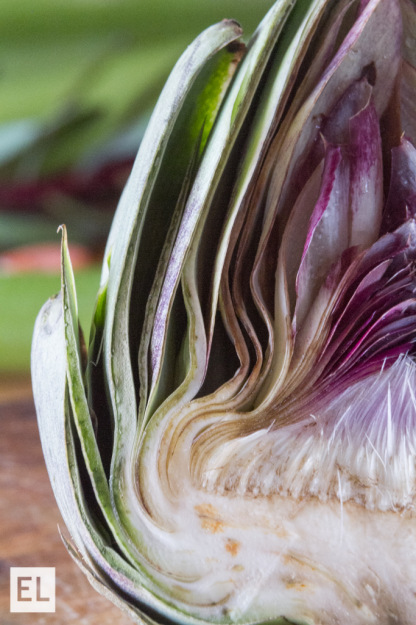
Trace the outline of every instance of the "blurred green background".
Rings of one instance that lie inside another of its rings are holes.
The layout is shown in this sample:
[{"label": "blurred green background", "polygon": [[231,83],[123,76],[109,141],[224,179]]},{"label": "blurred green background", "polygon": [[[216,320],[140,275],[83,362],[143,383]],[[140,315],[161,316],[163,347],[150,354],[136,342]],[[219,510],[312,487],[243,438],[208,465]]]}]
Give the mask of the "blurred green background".
[{"label": "blurred green background", "polygon": [[[76,272],[81,319],[84,329],[88,329],[100,273],[100,257],[115,206],[158,94],[177,58],[198,33],[211,24],[225,18],[235,18],[243,25],[246,40],[270,6],[270,0],[53,0],[0,0],[0,374],[24,374],[28,373],[31,336],[36,314],[45,300],[59,290],[59,272],[51,265],[48,272],[35,270],[45,242],[59,243],[56,227],[63,222],[67,223],[70,241],[78,244],[90,253],[90,260]],[[35,245],[29,262],[21,260],[21,246]]]}]

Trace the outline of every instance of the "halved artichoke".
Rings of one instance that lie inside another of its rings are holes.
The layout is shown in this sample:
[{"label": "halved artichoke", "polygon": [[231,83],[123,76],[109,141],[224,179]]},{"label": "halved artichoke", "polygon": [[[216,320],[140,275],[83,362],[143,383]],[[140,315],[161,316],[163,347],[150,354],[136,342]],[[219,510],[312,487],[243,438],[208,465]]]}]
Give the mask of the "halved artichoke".
[{"label": "halved artichoke", "polygon": [[44,454],[57,501],[72,539],[67,548],[95,587],[141,623],[213,623],[414,624],[416,609],[416,524],[412,517],[416,493],[416,366],[413,358],[416,335],[416,9],[410,0],[279,0],[270,10],[245,49],[238,24],[227,20],[205,31],[180,58],[159,99],[116,214],[108,242],[88,351],[79,328],[74,280],[63,227],[61,294],[45,303],[36,322],[32,355],[33,385]]}]

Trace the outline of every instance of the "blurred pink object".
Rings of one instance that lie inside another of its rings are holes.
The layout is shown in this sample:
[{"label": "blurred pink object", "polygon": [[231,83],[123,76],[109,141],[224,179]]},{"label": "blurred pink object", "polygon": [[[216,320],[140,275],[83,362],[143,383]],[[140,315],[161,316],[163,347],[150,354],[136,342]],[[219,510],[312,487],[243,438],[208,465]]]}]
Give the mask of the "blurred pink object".
[{"label": "blurred pink object", "polygon": [[[60,243],[42,243],[33,245],[23,246],[4,252],[0,255],[0,273],[20,273],[29,272],[52,273],[59,273],[61,258]],[[80,269],[88,267],[96,261],[95,256],[84,246],[74,244],[69,246],[71,259],[74,269]]]}]

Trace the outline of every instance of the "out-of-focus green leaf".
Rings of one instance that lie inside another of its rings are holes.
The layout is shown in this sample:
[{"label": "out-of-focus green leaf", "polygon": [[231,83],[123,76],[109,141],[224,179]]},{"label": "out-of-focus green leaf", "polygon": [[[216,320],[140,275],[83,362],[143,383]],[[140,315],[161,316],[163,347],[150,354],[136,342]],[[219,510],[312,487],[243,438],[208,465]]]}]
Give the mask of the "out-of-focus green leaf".
[{"label": "out-of-focus green leaf", "polygon": [[221,19],[230,17],[240,20],[248,35],[270,4],[269,0],[246,1],[238,3],[234,0],[212,0],[208,3],[180,0],[174,3],[165,0],[155,3],[148,0],[138,3],[132,0],[108,1],[103,0],[69,1],[40,0],[36,3],[20,0],[10,3],[0,0],[0,124],[23,118],[37,118],[46,123],[41,139],[22,154],[22,163],[16,162],[12,173],[31,177],[70,167],[84,152],[110,138],[134,119],[151,109],[161,88],[180,53],[200,30]]},{"label": "out-of-focus green leaf", "polygon": [[157,0],[142,0],[138,3],[134,0],[39,0],[35,3],[29,0],[15,0],[12,4],[6,0],[1,0],[0,5],[2,17],[0,28],[1,39],[8,41],[18,38],[29,41],[37,38],[40,32],[59,38],[66,36],[76,38],[84,37],[94,32],[98,35],[104,35],[123,29],[134,33],[141,41],[154,43],[158,39],[162,40],[175,34],[185,33],[190,42],[199,29],[225,18],[235,18],[242,22],[247,36],[254,30],[265,9],[271,6],[270,0],[209,0],[209,2],[195,2],[191,0]]}]

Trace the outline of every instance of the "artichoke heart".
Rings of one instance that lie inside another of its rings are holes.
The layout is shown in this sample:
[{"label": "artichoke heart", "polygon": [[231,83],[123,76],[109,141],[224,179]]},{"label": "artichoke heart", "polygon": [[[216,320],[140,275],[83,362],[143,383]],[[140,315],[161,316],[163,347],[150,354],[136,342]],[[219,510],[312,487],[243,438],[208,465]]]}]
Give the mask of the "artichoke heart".
[{"label": "artichoke heart", "polygon": [[204,31],[179,59],[158,101],[116,213],[108,241],[88,346],[79,327],[75,287],[65,230],[62,226],[62,289],[44,305],[36,322],[32,352],[33,386],[43,449],[54,492],[70,536],[64,543],[93,585],[139,623],[338,624],[414,624],[416,610],[416,405],[416,6],[411,0],[277,0],[245,47],[239,23],[228,19]]}]

